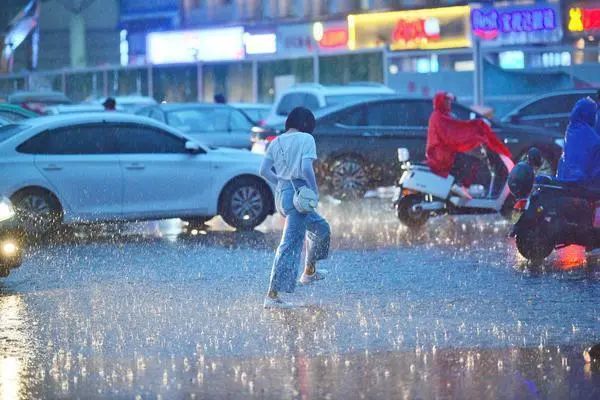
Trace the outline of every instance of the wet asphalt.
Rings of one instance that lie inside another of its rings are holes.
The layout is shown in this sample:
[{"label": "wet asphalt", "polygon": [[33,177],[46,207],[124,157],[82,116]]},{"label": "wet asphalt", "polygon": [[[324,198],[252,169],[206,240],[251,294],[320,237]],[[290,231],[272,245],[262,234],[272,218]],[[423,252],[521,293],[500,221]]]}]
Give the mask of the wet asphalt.
[{"label": "wet asphalt", "polygon": [[0,398],[132,398],[136,399],[223,398],[283,398],[302,399],[395,398],[418,399],[477,398],[529,399],[600,398],[600,367],[583,363],[582,349],[600,340],[600,258],[573,246],[552,255],[542,266],[531,266],[517,254],[513,241],[506,236],[511,226],[499,217],[442,217],[431,220],[423,230],[414,233],[399,225],[387,200],[367,199],[351,203],[323,204],[323,213],[330,221],[333,233],[331,258],[319,265],[329,271],[327,279],[309,287],[301,287],[289,298],[306,306],[286,311],[262,310],[273,255],[284,221],[274,216],[254,232],[234,232],[216,218],[204,230],[189,232],[178,220],[107,226],[79,227],[61,239],[30,244],[23,265],[0,282]]}]

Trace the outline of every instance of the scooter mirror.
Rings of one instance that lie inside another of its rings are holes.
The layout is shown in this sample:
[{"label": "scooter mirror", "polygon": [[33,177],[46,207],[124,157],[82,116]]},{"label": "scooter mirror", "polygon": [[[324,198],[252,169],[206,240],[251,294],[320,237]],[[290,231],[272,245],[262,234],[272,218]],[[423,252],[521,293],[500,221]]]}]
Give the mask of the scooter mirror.
[{"label": "scooter mirror", "polygon": [[408,149],[406,148],[399,148],[397,149],[398,153],[398,160],[402,163],[403,163],[407,162],[410,158],[410,154]]}]

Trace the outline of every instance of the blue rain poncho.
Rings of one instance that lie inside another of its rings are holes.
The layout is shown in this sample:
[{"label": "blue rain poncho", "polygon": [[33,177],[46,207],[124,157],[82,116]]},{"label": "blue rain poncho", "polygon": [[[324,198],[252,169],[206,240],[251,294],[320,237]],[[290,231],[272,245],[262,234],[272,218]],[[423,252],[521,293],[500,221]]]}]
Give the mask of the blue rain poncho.
[{"label": "blue rain poncho", "polygon": [[597,106],[595,102],[588,98],[585,98],[578,101],[575,105],[570,116],[570,121],[565,134],[565,141],[563,154],[559,162],[557,174],[558,180],[566,182],[600,184],[600,136],[594,129],[596,118]]}]

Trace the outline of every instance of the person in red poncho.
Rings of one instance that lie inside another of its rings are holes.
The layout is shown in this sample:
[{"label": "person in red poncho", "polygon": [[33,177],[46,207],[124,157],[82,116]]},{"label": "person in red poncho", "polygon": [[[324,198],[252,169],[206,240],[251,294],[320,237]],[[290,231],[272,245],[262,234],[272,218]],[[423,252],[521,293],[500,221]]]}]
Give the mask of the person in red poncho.
[{"label": "person in red poncho", "polygon": [[451,114],[451,107],[455,97],[445,91],[436,94],[433,100],[434,109],[429,120],[426,150],[426,161],[431,170],[438,175],[445,177],[452,174],[460,185],[468,187],[473,183],[480,161],[475,157],[466,154],[481,145],[487,146],[490,150],[511,158],[511,154],[509,150],[497,137],[487,123],[479,119],[466,121],[454,119]]}]

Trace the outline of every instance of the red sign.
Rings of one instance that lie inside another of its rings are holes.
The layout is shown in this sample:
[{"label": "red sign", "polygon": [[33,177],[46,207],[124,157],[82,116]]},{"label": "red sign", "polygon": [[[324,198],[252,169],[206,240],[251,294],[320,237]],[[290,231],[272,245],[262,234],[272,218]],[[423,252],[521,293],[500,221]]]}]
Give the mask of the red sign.
[{"label": "red sign", "polygon": [[569,31],[574,32],[587,32],[591,31],[600,30],[600,8],[596,8],[592,9],[588,8],[571,8],[569,11],[569,18],[568,27]]},{"label": "red sign", "polygon": [[428,18],[426,19],[407,20],[403,19],[398,20],[392,34],[392,38],[394,42],[412,42],[426,40],[440,40],[440,32],[439,21],[435,18]]},{"label": "red sign", "polygon": [[326,48],[332,48],[337,47],[346,46],[348,41],[348,33],[347,29],[339,28],[337,29],[327,29],[323,32],[323,36],[319,43],[320,46]]},{"label": "red sign", "polygon": [[596,30],[600,29],[600,9],[583,9],[583,27],[585,31]]}]

